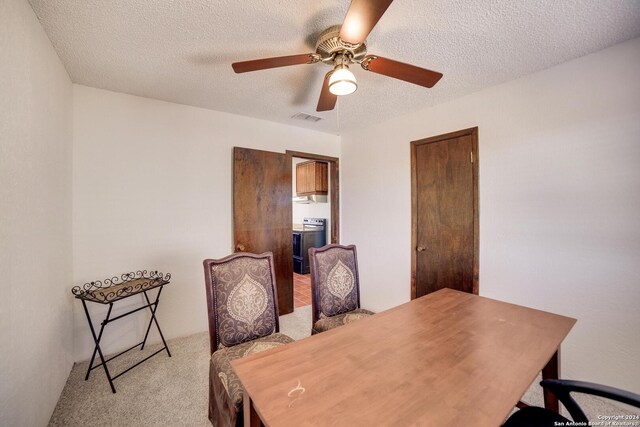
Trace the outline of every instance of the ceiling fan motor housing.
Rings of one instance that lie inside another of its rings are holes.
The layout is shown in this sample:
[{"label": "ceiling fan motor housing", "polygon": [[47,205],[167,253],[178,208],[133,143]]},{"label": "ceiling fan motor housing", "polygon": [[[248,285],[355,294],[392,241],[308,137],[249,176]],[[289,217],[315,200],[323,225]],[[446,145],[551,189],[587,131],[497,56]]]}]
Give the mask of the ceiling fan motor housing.
[{"label": "ceiling fan motor housing", "polygon": [[337,25],[329,28],[322,33],[321,34],[316,45],[316,54],[320,56],[320,61],[333,67],[336,56],[346,53],[352,63],[360,63],[365,57],[367,52],[366,45],[366,41],[360,44],[354,45],[342,41],[339,37],[341,26]]}]

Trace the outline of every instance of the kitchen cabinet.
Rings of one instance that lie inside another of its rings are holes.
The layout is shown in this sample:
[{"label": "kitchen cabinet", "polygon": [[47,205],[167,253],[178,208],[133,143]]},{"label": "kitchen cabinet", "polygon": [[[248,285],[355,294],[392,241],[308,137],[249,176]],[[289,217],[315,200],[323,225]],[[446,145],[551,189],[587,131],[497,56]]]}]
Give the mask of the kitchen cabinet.
[{"label": "kitchen cabinet", "polygon": [[296,195],[328,195],[328,165],[326,162],[314,161],[309,161],[296,164]]}]

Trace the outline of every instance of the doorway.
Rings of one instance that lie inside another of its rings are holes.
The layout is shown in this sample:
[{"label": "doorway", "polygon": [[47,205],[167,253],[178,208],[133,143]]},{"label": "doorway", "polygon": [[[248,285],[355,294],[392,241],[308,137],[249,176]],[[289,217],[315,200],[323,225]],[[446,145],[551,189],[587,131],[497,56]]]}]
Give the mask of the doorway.
[{"label": "doorway", "polygon": [[290,151],[286,151],[292,162],[292,192],[294,196],[292,205],[293,253],[293,263],[294,267],[293,280],[294,308],[298,308],[311,305],[310,265],[308,251],[312,247],[321,247],[330,243],[337,243],[339,226],[338,203],[338,159],[333,157]]},{"label": "doorway", "polygon": [[479,260],[478,163],[478,128],[468,129],[411,142],[412,208],[411,298],[414,299],[443,288],[448,288],[478,294]]},{"label": "doorway", "polygon": [[294,157],[325,162],[330,172],[330,184],[332,190],[328,196],[331,201],[330,216],[327,221],[330,232],[328,242],[335,243],[339,242],[339,182],[337,158],[307,153],[288,151],[284,153],[278,153],[238,147],[234,147],[233,182],[233,250],[254,253],[273,252],[279,310],[280,316],[294,311],[293,236],[292,197],[295,193],[292,187],[292,162]]}]

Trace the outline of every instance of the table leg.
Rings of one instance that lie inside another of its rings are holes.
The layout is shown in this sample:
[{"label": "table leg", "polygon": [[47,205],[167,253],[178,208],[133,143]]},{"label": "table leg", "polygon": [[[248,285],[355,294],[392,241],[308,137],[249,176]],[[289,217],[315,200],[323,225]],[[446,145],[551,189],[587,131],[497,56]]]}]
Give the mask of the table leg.
[{"label": "table leg", "polygon": [[[100,338],[96,335],[85,300],[82,300],[83,305],[84,309],[95,344],[94,357],[96,349],[101,361],[111,388],[112,392],[116,394],[116,391],[104,357],[102,351],[100,347],[100,340],[102,332],[102,329],[101,330]],[[104,321],[102,328],[103,328],[106,323]],[[110,315],[111,307],[110,305],[109,313]],[[87,376],[88,377],[88,371]]]},{"label": "table leg", "polygon": [[[110,303],[108,311],[106,317],[101,324],[101,327],[97,339],[98,342],[100,342],[104,329],[109,320],[110,314],[114,303]],[[95,346],[92,355],[88,369],[85,378],[85,382],[89,378],[91,370],[93,369],[93,365],[98,348],[98,346]],[[89,321],[91,325],[91,320],[89,320]],[[83,304],[85,303],[83,300]],[[88,317],[88,311],[87,314]],[[86,305],[85,308],[86,310]]]},{"label": "table leg", "polygon": [[[542,371],[542,380],[551,379],[559,379],[559,348],[551,358],[545,366]],[[552,393],[546,389],[543,390],[544,396],[545,408],[554,412],[559,413],[559,405],[557,397]]]},{"label": "table leg", "polygon": [[244,427],[259,427],[264,426],[259,416],[255,410],[253,403],[248,393],[244,390],[243,398],[244,422]]},{"label": "table leg", "polygon": [[155,313],[158,307],[160,295],[163,288],[162,285],[158,291],[155,302],[152,305],[146,291],[144,291],[144,296],[148,304],[151,314],[151,318],[147,329],[145,335],[142,345],[141,350],[143,350],[150,331],[151,326],[154,321],[162,341],[165,349],[169,357],[171,357],[171,354],[169,350],[166,342],[163,335],[156,317],[155,318]]}]

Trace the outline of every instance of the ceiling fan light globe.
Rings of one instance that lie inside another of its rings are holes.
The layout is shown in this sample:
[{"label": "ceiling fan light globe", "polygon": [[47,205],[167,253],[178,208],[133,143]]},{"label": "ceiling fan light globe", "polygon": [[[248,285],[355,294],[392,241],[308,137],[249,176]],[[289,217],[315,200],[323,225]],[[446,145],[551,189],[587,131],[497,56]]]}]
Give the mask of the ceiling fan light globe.
[{"label": "ceiling fan light globe", "polygon": [[357,88],[357,83],[355,77],[351,71],[346,68],[340,68],[335,71],[330,77],[329,82],[329,91],[333,94],[339,96],[347,95],[353,93]]}]

